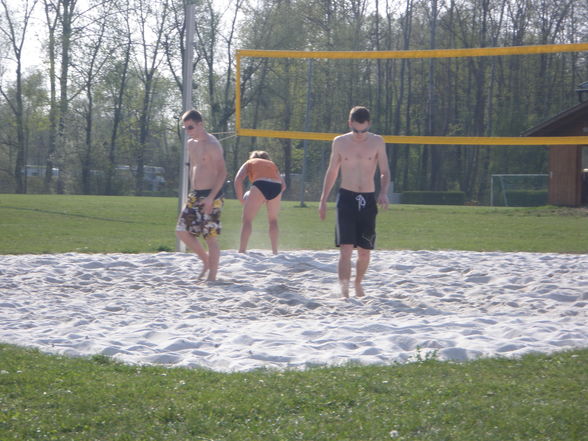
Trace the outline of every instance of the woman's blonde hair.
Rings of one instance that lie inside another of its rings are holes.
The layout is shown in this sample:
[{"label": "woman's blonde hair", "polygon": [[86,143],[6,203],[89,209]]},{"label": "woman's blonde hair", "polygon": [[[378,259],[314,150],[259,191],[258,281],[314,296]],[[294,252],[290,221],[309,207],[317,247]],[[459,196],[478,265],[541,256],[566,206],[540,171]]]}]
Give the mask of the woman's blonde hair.
[{"label": "woman's blonde hair", "polygon": [[257,151],[252,151],[250,154],[249,159],[259,158],[263,159],[270,160],[270,156],[269,155],[266,151],[256,150]]}]

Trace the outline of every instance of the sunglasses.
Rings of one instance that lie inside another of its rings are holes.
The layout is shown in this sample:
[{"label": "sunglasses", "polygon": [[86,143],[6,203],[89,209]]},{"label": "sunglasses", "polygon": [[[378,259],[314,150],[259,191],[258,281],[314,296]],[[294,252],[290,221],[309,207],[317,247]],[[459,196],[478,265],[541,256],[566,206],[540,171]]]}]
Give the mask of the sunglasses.
[{"label": "sunglasses", "polygon": [[195,126],[191,125],[187,125],[189,126],[184,126],[183,129],[186,130],[191,130],[195,128]]},{"label": "sunglasses", "polygon": [[352,131],[355,133],[362,134],[368,132],[369,128],[369,127],[362,130],[360,130],[353,128],[352,127]]}]

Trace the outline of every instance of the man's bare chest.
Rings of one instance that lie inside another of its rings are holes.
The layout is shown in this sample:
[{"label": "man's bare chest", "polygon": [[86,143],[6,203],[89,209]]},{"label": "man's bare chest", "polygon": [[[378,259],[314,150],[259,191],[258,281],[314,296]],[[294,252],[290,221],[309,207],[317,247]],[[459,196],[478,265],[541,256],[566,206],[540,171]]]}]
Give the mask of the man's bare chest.
[{"label": "man's bare chest", "polygon": [[350,145],[340,151],[342,161],[354,163],[359,164],[357,163],[367,164],[375,162],[377,157],[375,148],[368,146],[362,146]]},{"label": "man's bare chest", "polygon": [[190,151],[190,159],[193,167],[194,166],[204,165],[210,161],[211,156],[207,150],[207,149],[202,146],[197,145],[193,145]]}]

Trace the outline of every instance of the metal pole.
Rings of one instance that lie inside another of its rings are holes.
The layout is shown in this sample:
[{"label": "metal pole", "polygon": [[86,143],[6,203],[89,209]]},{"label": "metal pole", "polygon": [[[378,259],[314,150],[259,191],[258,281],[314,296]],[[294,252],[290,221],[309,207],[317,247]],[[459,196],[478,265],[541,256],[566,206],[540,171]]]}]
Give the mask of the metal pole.
[{"label": "metal pole", "polygon": [[235,83],[235,127],[236,133],[238,136],[241,126],[241,75],[241,57],[238,49],[236,52],[236,60]]},{"label": "metal pole", "polygon": [[[308,59],[307,82],[307,102],[305,118],[304,125],[304,131],[309,132],[310,116],[312,108],[312,83],[313,63],[313,59]],[[303,142],[303,157],[302,180],[301,185],[300,206],[305,208],[305,185],[307,169],[307,159],[308,141],[306,138]]]},{"label": "metal pole", "polygon": [[503,176],[500,176],[501,189],[502,189],[503,194],[504,206],[508,207],[508,202],[507,198],[506,189],[504,185]]},{"label": "metal pole", "polygon": [[[195,17],[195,4],[187,3],[185,10],[185,24],[186,28],[185,39],[185,48],[183,72],[183,93],[182,95],[184,112],[192,108],[192,87],[193,65]],[[182,131],[182,139],[183,151],[181,155],[180,172],[179,198],[178,205],[178,212],[183,209],[187,199],[189,174],[189,162],[187,148],[187,137],[184,131]],[[185,252],[186,250],[185,244],[180,240],[176,238],[176,251]]]}]

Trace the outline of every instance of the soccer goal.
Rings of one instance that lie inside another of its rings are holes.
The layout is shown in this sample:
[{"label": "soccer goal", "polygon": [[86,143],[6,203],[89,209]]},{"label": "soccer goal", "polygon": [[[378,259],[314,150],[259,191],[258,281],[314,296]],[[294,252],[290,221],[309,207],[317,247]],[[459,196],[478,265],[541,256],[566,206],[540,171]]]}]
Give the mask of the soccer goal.
[{"label": "soccer goal", "polygon": [[492,174],[490,186],[490,202],[491,206],[539,206],[547,204],[548,196],[549,174]]}]

